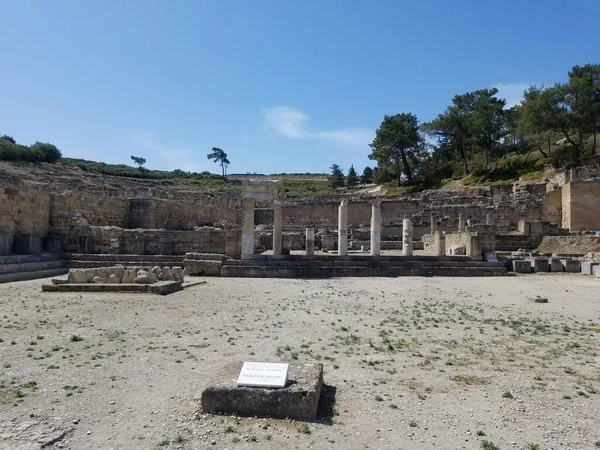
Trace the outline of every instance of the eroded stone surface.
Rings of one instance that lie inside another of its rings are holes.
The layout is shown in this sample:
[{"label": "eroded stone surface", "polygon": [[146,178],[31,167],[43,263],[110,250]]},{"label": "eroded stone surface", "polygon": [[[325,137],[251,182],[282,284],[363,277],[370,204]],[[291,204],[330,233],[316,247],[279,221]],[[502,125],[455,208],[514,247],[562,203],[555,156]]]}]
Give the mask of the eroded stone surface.
[{"label": "eroded stone surface", "polygon": [[203,412],[237,414],[248,416],[264,416],[278,418],[290,418],[300,420],[311,420],[316,418],[317,410],[323,384],[323,364],[290,364],[288,374],[289,381],[287,388],[279,389],[243,387],[237,387],[237,379],[243,362],[236,362],[228,365],[216,376],[214,382],[201,393],[201,404]]}]

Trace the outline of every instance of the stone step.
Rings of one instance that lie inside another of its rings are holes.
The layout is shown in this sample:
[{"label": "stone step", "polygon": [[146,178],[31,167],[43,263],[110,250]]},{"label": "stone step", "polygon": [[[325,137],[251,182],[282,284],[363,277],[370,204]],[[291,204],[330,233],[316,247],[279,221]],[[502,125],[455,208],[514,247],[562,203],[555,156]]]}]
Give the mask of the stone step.
[{"label": "stone step", "polygon": [[505,268],[504,262],[492,263],[480,261],[472,261],[467,259],[460,261],[438,261],[434,260],[424,261],[400,260],[389,260],[385,261],[377,260],[364,260],[360,261],[348,260],[337,260],[332,258],[328,260],[310,261],[306,260],[300,261],[288,260],[284,259],[278,260],[227,260],[223,261],[223,266],[231,266],[242,265],[246,267],[293,267],[303,265],[321,267],[325,268],[330,267],[353,267],[376,268],[401,267],[417,268],[422,266],[435,267],[451,267],[498,268]]},{"label": "stone step", "polygon": [[63,261],[57,260],[52,261],[26,262],[11,264],[4,264],[0,265],[0,275],[10,274],[14,273],[25,272],[29,272],[46,270],[59,269],[65,267]]},{"label": "stone step", "polygon": [[183,266],[183,261],[178,259],[163,259],[159,260],[153,259],[155,260],[141,260],[137,261],[115,260],[110,261],[102,260],[88,260],[84,261],[74,260],[67,261],[66,263],[69,268],[87,268],[106,267],[110,267],[118,264],[126,266],[158,266],[162,267],[167,266]]},{"label": "stone step", "polygon": [[52,261],[61,259],[62,255],[61,254],[43,253],[42,254],[30,255],[14,255],[0,256],[0,265],[9,264],[18,264],[39,262],[48,261]]},{"label": "stone step", "polygon": [[172,261],[177,261],[182,262],[186,255],[142,255],[120,254],[64,254],[63,257],[65,260],[80,261],[97,261],[116,262],[134,262],[161,261],[165,260]]},{"label": "stone step", "polygon": [[62,268],[55,269],[39,270],[32,271],[20,272],[4,274],[0,275],[0,283],[5,283],[10,282],[30,280],[34,279],[52,277],[64,275],[68,272],[68,269]]},{"label": "stone step", "polygon": [[489,263],[477,261],[433,261],[330,261],[326,264],[322,261],[301,261],[271,260],[267,261],[245,260],[228,260],[223,262],[221,270],[221,276],[230,277],[258,277],[281,278],[319,278],[351,276],[355,277],[440,276],[454,276],[458,277],[471,276],[501,276],[507,274],[506,267],[501,263]]},{"label": "stone step", "polygon": [[453,276],[457,277],[474,276],[502,276],[506,274],[506,269],[502,266],[488,266],[470,267],[462,265],[447,266],[443,267],[427,265],[416,266],[412,267],[408,266],[368,267],[361,265],[334,266],[324,267],[316,264],[309,265],[269,266],[251,266],[227,264],[222,267],[220,276],[231,277],[257,277],[280,278],[318,278],[341,277],[387,277],[410,276]]}]

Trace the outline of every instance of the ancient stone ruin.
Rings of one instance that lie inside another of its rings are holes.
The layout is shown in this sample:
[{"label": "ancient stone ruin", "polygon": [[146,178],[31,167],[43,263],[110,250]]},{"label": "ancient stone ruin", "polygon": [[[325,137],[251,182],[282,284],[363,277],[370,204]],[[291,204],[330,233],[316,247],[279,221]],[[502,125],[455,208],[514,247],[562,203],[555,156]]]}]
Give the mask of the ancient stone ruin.
[{"label": "ancient stone ruin", "polygon": [[[72,269],[109,267],[116,265],[143,267],[185,266],[187,273],[196,275],[255,276],[491,275],[508,271],[527,272],[525,265],[512,260],[528,260],[532,271],[549,270],[574,271],[577,264],[568,261],[596,262],[600,251],[600,216],[596,213],[600,196],[600,167],[595,166],[572,169],[540,182],[529,182],[445,191],[441,190],[394,196],[358,194],[308,198],[286,198],[278,195],[280,181],[264,179],[244,179],[241,197],[236,193],[216,195],[173,187],[155,181],[133,180],[89,174],[73,168],[36,170],[0,162],[0,282],[60,274]],[[534,259],[548,259],[547,266]]]}]

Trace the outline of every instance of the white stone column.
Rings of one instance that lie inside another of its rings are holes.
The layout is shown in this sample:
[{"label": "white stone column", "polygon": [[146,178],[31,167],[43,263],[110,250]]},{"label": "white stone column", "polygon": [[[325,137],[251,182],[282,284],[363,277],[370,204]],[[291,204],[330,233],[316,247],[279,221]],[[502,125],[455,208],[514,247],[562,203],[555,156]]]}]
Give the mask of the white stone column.
[{"label": "white stone column", "polygon": [[381,200],[373,200],[372,203],[372,214],[370,228],[370,256],[379,256],[381,247]]},{"label": "white stone column", "polygon": [[480,261],[484,258],[482,256],[481,245],[481,241],[480,236],[471,234],[467,236],[466,247],[466,255],[470,257],[473,260]]},{"label": "white stone column", "polygon": [[445,237],[442,233],[441,231],[436,231],[434,234],[434,252],[435,256],[445,256]]},{"label": "white stone column", "polygon": [[403,246],[402,248],[403,256],[413,256],[413,226],[412,222],[408,219],[403,219]]},{"label": "white stone column", "polygon": [[252,259],[254,254],[254,217],[255,199],[243,199],[242,202],[242,259]]},{"label": "white stone column", "polygon": [[347,200],[342,200],[339,207],[338,212],[338,255],[341,256],[347,255],[347,248],[348,244],[347,235]]},{"label": "white stone column", "polygon": [[278,200],[274,200],[273,205],[273,255],[282,255],[282,203]]},{"label": "white stone column", "polygon": [[466,230],[466,222],[465,215],[463,214],[459,214],[458,231],[459,232],[465,232]]},{"label": "white stone column", "polygon": [[314,254],[314,228],[306,228],[306,255],[309,256],[313,256]]}]

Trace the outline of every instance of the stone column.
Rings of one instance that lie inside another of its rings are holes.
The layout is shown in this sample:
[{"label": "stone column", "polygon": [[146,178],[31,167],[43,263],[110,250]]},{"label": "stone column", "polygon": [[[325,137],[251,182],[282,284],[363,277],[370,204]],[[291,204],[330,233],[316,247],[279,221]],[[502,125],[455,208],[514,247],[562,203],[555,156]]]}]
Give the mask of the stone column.
[{"label": "stone column", "polygon": [[347,200],[342,200],[339,207],[338,212],[338,255],[341,256],[347,255],[347,248],[348,244],[347,237]]},{"label": "stone column", "polygon": [[433,237],[434,233],[438,230],[437,222],[437,219],[435,215],[433,214],[432,213],[430,217],[431,229],[431,234]]},{"label": "stone column", "polygon": [[465,232],[466,230],[466,222],[465,215],[463,214],[459,214],[458,231],[459,232]]},{"label": "stone column", "polygon": [[441,231],[436,231],[434,234],[434,252],[435,256],[445,256],[445,235],[443,235]]},{"label": "stone column", "polygon": [[403,256],[413,256],[413,226],[412,222],[408,219],[403,219],[403,239],[402,243],[403,245],[402,250]]},{"label": "stone column", "polygon": [[314,228],[306,228],[306,255],[309,256],[313,256],[314,254]]},{"label": "stone column", "polygon": [[254,254],[254,217],[255,199],[243,199],[242,204],[242,259],[252,259]]},{"label": "stone column", "polygon": [[282,255],[282,202],[276,199],[273,203],[273,255]]},{"label": "stone column", "polygon": [[381,247],[381,200],[374,200],[372,203],[372,214],[370,228],[370,256],[379,256]]}]

